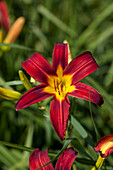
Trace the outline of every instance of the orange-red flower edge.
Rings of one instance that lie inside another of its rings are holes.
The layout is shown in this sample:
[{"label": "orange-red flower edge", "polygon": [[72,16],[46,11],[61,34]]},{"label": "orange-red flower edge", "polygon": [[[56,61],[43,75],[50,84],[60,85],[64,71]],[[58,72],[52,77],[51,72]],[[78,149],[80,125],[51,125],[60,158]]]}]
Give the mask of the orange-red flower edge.
[{"label": "orange-red flower edge", "polygon": [[90,74],[94,71],[99,68],[97,64],[89,51],[87,51],[81,54],[75,58],[68,64],[68,45],[66,44],[60,43],[56,43],[53,52],[52,63],[52,67],[50,64],[41,54],[37,53],[36,53],[23,62],[22,63],[23,68],[27,71],[29,75],[42,84],[35,87],[26,92],[18,101],[16,105],[16,110],[19,110],[24,108],[32,104],[36,103],[45,99],[51,96],[54,96],[50,104],[50,117],[53,127],[60,138],[62,141],[65,137],[66,130],[69,113],[70,101],[69,103],[68,95],[83,99],[88,101],[89,99],[89,92],[90,94],[90,98],[91,102],[100,106],[104,103],[102,96],[93,88],[89,86],[82,83],[78,82],[79,81]]},{"label": "orange-red flower edge", "polygon": [[113,134],[109,135],[103,137],[99,140],[94,148],[94,149],[96,152],[100,152],[100,154],[97,161],[96,162],[95,166],[90,170],[96,170],[102,167],[105,157],[109,156],[113,151]]},{"label": "orange-red flower edge", "polygon": [[102,157],[106,157],[110,155],[113,151],[113,134],[109,135],[108,135],[101,138],[98,142],[94,148],[96,152],[100,152],[101,156]]},{"label": "orange-red flower edge", "polygon": [[[78,155],[78,151],[77,153],[71,146],[70,148],[66,149],[60,156],[56,163],[55,170],[71,170],[71,167],[74,160]],[[36,149],[35,152],[34,150],[30,156],[29,161],[29,166],[30,170],[35,170],[40,167],[48,163],[49,162],[51,161],[50,160],[48,154],[48,150],[42,151],[40,149]],[[54,170],[54,169],[51,163],[50,163],[49,164],[45,166],[42,168],[39,169],[43,170]]]}]

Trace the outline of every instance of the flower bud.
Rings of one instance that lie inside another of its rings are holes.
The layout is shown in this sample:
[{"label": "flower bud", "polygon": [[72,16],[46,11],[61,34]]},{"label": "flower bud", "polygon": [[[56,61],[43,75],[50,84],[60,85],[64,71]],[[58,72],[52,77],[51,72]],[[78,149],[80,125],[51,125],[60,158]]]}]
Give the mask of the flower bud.
[{"label": "flower bud", "polygon": [[19,75],[20,79],[22,82],[24,86],[27,90],[31,89],[32,87],[29,81],[26,76],[21,69],[20,71],[19,69]]},{"label": "flower bud", "polygon": [[19,92],[8,89],[1,87],[0,88],[0,97],[8,100],[17,100],[21,97],[21,93],[19,93]]},{"label": "flower bud", "polygon": [[[19,35],[22,29],[25,22],[25,18],[23,17],[19,17],[13,24],[7,34],[7,35],[4,40],[3,43],[10,44],[14,43],[14,42]],[[9,49],[9,47],[7,46],[2,46],[2,50],[4,50],[4,51]]]},{"label": "flower bud", "polygon": [[9,31],[10,21],[9,15],[7,5],[5,2],[6,1],[1,0],[0,3],[0,24],[4,29],[7,33],[8,29]]},{"label": "flower bud", "polygon": [[68,64],[71,62],[72,58],[70,49],[69,44],[66,39],[65,41],[64,39],[63,43],[68,45]]}]

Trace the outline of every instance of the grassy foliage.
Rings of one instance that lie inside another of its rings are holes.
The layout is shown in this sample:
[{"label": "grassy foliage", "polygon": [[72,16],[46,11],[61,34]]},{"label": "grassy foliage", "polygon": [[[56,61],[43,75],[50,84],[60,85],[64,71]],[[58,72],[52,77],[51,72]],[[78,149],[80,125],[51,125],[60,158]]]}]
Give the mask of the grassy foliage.
[{"label": "grassy foliage", "polygon": [[[12,24],[16,18],[20,16],[24,16],[26,21],[22,31],[14,45],[10,45],[11,47],[10,51],[3,53],[0,58],[0,84],[4,87],[18,91],[24,94],[26,90],[19,80],[18,70],[22,69],[21,62],[28,58],[36,51],[40,52],[51,63],[52,52],[55,42],[63,42],[65,39],[69,42],[73,58],[79,54],[86,50],[91,51],[100,68],[92,74],[83,80],[83,82],[90,85],[99,91],[103,97],[105,101],[101,108],[91,103],[93,120],[98,131],[101,137],[105,135],[112,134],[113,130],[113,62],[113,4],[112,0],[105,1],[101,0],[78,0],[74,1],[62,0],[27,0],[9,1],[7,0],[11,21]],[[46,109],[49,109],[50,99],[44,101],[17,112],[15,110],[15,102],[6,100],[0,98],[0,141],[2,141],[22,145],[29,147],[44,149],[49,148],[50,150],[50,157],[53,158],[54,154],[51,154],[53,151],[57,153],[61,149],[63,144],[56,135],[50,122],[49,115]],[[71,103],[70,112],[69,129],[69,136],[76,138],[72,143],[72,145],[79,153],[79,157],[75,160],[77,168],[81,170],[89,170],[94,164],[97,158],[97,155],[93,148],[97,141],[97,136],[92,121],[88,102],[78,99],[70,98]],[[5,146],[1,142],[0,149],[0,166],[2,170],[28,170],[28,160],[30,153],[25,151]],[[111,154],[106,162],[106,169],[113,169],[113,157]],[[4,37],[7,35],[4,31]],[[0,46],[4,46],[2,42]],[[30,77],[24,72],[28,78]]]}]

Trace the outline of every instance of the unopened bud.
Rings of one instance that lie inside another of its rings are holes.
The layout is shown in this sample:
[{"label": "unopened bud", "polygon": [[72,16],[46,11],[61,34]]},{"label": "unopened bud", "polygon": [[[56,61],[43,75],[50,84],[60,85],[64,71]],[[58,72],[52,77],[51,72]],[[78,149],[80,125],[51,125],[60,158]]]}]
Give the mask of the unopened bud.
[{"label": "unopened bud", "polygon": [[19,92],[8,89],[1,87],[0,88],[0,97],[8,100],[17,100],[21,97],[21,93]]},{"label": "unopened bud", "polygon": [[8,11],[8,8],[6,2],[4,0],[0,0],[0,24],[4,29],[6,32],[9,30],[10,23],[10,19]]},{"label": "unopened bud", "polygon": [[24,86],[27,90],[31,89],[32,87],[29,81],[26,76],[21,69],[20,71],[19,69],[19,75],[20,79],[22,82]]},{"label": "unopened bud", "polygon": [[70,49],[69,44],[66,39],[65,41],[64,39],[63,43],[68,45],[68,64],[71,62],[72,58]]},{"label": "unopened bud", "polygon": [[[14,42],[19,35],[22,29],[25,22],[25,18],[23,17],[19,17],[13,24],[7,34],[6,38],[4,39],[3,43],[10,44],[14,43]],[[8,46],[3,46],[2,48],[4,51],[10,49]]]}]

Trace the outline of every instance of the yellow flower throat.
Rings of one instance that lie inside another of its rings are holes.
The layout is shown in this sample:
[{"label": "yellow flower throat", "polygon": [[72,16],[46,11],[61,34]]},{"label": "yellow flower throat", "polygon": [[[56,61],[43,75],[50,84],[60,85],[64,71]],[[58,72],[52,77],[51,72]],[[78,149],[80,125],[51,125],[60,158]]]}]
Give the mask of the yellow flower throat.
[{"label": "yellow flower throat", "polygon": [[44,88],[44,92],[51,93],[49,94],[54,94],[58,100],[64,100],[66,95],[68,92],[72,92],[74,89],[75,91],[75,89],[74,85],[71,85],[72,81],[71,75],[64,75],[63,77],[63,70],[61,66],[59,65],[58,69],[57,67],[57,72],[56,72],[58,76],[48,76],[48,84],[49,84],[48,86]]},{"label": "yellow flower throat", "polygon": [[59,82],[58,79],[54,79],[54,86],[55,92],[57,96],[65,98],[66,92],[66,88],[65,83],[64,83],[60,80]]}]

